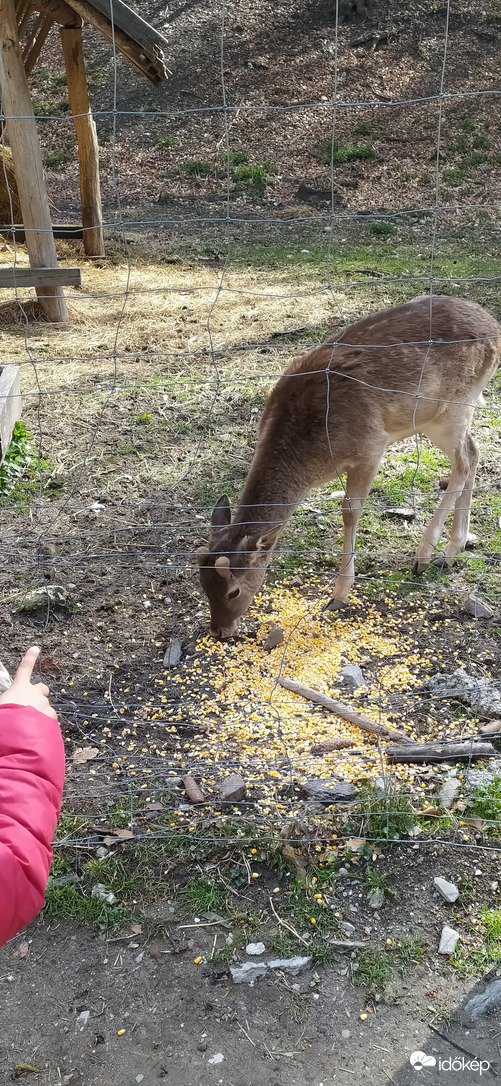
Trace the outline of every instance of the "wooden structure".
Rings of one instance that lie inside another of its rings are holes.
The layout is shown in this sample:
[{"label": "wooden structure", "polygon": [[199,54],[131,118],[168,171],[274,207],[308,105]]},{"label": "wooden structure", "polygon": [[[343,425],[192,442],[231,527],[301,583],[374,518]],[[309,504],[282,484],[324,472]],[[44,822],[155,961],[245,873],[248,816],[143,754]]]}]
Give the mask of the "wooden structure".
[{"label": "wooden structure", "polygon": [[[84,248],[87,256],[103,256],[104,252],[99,173],[99,157],[96,130],[90,107],[83,49],[83,27],[86,22],[108,39],[120,53],[155,84],[167,76],[164,59],[167,40],[120,0],[0,0],[0,71],[2,110],[16,178],[22,221],[31,269],[16,270],[15,283],[19,286],[21,273],[24,285],[34,285],[49,321],[66,321],[67,314],[62,285],[68,282],[68,273],[78,269],[57,269],[56,253],[37,130],[29,89],[28,76],[36,63],[49,33],[55,24],[59,28],[68,86],[69,103],[74,123],[78,150]],[[51,269],[51,274],[41,278],[41,269]]]},{"label": "wooden structure", "polygon": [[14,426],[21,416],[21,397],[19,367],[11,365],[0,366],[0,465],[6,453],[11,441]]}]

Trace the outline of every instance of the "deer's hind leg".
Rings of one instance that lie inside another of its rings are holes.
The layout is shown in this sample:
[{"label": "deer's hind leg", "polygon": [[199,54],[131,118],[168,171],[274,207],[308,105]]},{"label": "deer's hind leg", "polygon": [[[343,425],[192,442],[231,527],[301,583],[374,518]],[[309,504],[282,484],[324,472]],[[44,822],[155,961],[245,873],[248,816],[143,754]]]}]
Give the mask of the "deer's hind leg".
[{"label": "deer's hind leg", "polygon": [[444,527],[447,516],[454,508],[454,517],[450,537],[443,555],[437,560],[449,565],[453,558],[465,548],[469,525],[471,499],[478,461],[478,450],[469,432],[463,433],[460,442],[451,450],[443,440],[438,441],[435,436],[434,441],[449,457],[452,469],[447,487],[439,504],[424,533],[416,553],[412,568],[415,574],[421,573],[430,563]]}]

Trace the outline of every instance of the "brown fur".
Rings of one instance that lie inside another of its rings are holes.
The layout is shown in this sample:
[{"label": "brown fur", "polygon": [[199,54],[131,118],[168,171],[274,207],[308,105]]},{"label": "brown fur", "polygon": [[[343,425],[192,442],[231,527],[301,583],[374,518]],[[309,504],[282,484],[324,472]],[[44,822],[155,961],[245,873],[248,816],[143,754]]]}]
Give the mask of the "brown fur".
[{"label": "brown fur", "polygon": [[373,314],[345,329],[339,337],[294,360],[270,394],[261,419],[258,444],[233,522],[227,498],[220,499],[213,512],[209,546],[198,551],[201,582],[210,602],[212,632],[216,636],[231,636],[262,582],[280,531],[308,491],[346,473],[346,491],[342,509],[345,532],[343,556],[334,589],[333,607],[346,603],[354,578],[353,556],[357,523],[367,494],[389,444],[416,433],[424,434],[447,455],[452,465],[449,484],[419,546],[414,561],[415,572],[421,572],[430,562],[449,511],[456,510],[444,561],[449,561],[465,546],[469,520],[469,510],[478,454],[468,430],[477,400],[498,365],[501,351],[501,326],[482,307],[469,301],[441,296],[423,296],[405,305]]}]

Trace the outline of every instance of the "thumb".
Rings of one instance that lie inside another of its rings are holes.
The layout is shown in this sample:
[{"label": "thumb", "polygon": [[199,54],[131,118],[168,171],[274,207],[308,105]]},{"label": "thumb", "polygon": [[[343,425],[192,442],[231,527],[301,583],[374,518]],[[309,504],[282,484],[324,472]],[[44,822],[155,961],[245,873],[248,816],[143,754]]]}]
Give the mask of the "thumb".
[{"label": "thumb", "polygon": [[14,681],[19,681],[30,682],[33,670],[40,654],[40,648],[36,646],[32,646],[26,653],[18,667],[14,677]]}]

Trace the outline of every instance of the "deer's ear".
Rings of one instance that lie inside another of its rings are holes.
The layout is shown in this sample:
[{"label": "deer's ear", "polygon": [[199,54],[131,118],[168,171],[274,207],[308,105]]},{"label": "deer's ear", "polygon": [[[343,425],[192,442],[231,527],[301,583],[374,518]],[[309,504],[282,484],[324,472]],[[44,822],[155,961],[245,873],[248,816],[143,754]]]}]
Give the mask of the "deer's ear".
[{"label": "deer's ear", "polygon": [[211,521],[212,527],[219,528],[228,526],[231,522],[231,511],[229,501],[227,496],[223,495],[216,504],[212,512]]},{"label": "deer's ear", "polygon": [[205,564],[205,560],[207,556],[211,552],[207,546],[200,546],[196,551],[196,559],[199,566],[203,566]]}]

